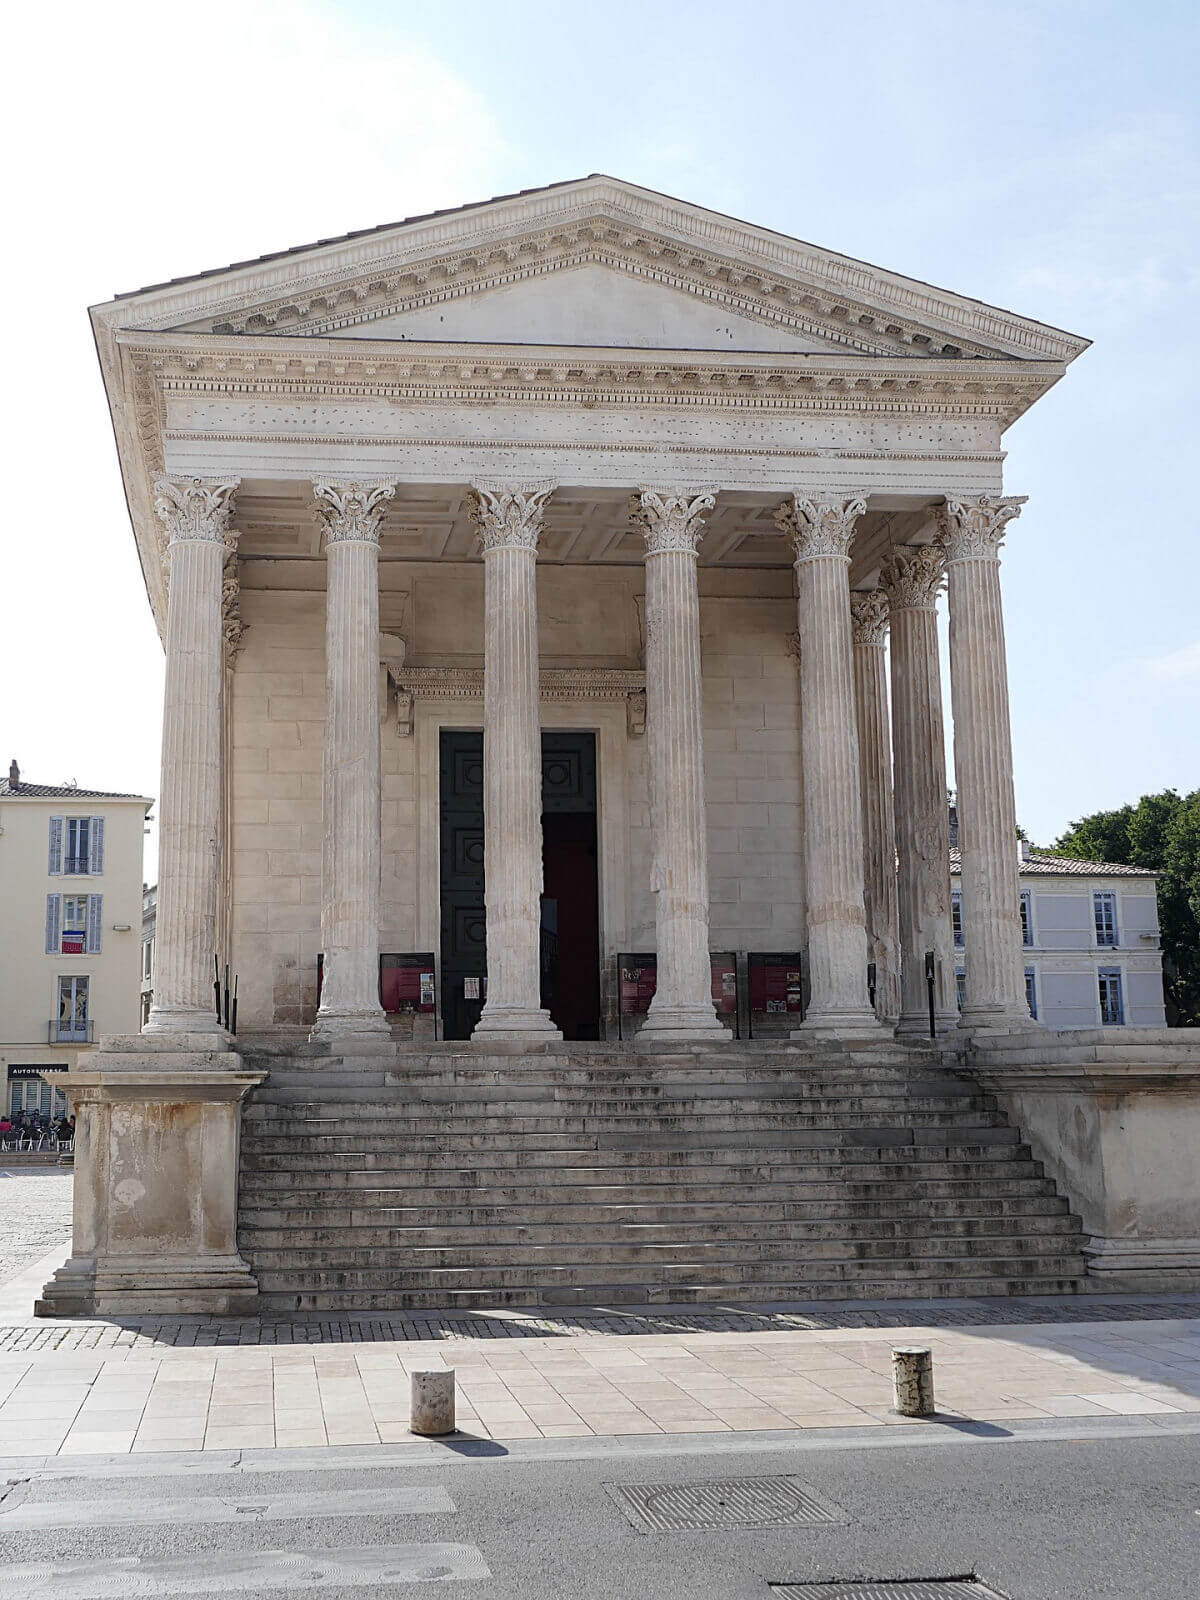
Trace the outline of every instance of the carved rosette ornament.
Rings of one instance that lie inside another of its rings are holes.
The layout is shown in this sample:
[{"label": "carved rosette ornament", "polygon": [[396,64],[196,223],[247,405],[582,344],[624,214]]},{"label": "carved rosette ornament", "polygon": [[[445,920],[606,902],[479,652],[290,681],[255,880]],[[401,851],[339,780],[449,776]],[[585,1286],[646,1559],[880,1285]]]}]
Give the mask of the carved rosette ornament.
[{"label": "carved rosette ornament", "polygon": [[857,646],[883,646],[886,642],[889,626],[889,612],[887,595],[881,587],[873,590],[852,592],[850,598],[853,643]]},{"label": "carved rosette ornament", "polygon": [[170,544],[190,540],[225,542],[234,496],[240,481],[196,478],[174,478],[161,474],[155,481],[155,509],[166,530]]},{"label": "carved rosette ornament", "polygon": [[315,499],[314,519],[324,535],[326,546],[349,541],[363,541],[379,546],[380,525],[387,508],[387,503],[395,494],[395,485],[390,483],[340,485],[318,480],[313,485]]},{"label": "carved rosette ornament", "polygon": [[705,532],[703,519],[715,506],[715,491],[689,490],[677,493],[643,488],[632,496],[629,507],[631,519],[643,534],[648,556],[675,551],[695,555]]},{"label": "carved rosette ornament", "polygon": [[840,497],[823,492],[810,498],[796,493],[775,512],[775,524],[792,542],[796,562],[827,556],[849,559],[849,551],[857,519],[866,512],[866,498],[861,496]]},{"label": "carved rosette ornament", "polygon": [[483,553],[503,548],[536,550],[542,529],[544,509],[555,487],[551,484],[519,490],[473,486],[471,517],[477,528]]},{"label": "carved rosette ornament", "polygon": [[948,497],[944,506],[938,508],[938,520],[941,532],[939,541],[945,551],[947,562],[985,559],[998,560],[1000,546],[1005,536],[1007,524],[1019,515],[1028,496],[1002,497],[983,496],[974,500],[964,501]]},{"label": "carved rosette ornament", "polygon": [[936,609],[937,599],[946,582],[946,553],[939,541],[923,545],[897,547],[883,564],[880,573],[880,586],[886,594],[889,607],[893,612],[902,609]]}]

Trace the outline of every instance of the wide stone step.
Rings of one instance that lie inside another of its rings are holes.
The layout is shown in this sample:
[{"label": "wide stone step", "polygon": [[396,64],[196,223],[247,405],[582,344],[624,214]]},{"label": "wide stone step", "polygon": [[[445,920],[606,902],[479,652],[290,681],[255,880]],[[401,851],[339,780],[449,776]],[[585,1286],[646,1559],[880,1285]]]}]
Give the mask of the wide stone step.
[{"label": "wide stone step", "polygon": [[477,1162],[447,1151],[401,1153],[393,1150],[350,1152],[333,1162],[326,1156],[261,1153],[251,1147],[243,1149],[242,1182],[248,1183],[291,1180],[325,1183],[375,1183],[385,1174],[405,1182],[437,1182],[440,1175],[453,1175],[453,1182],[481,1184],[510,1181],[519,1173],[523,1182],[572,1184],[580,1173],[607,1173],[610,1181],[678,1181],[698,1172],[714,1180],[769,1181],[861,1179],[867,1175],[886,1179],[894,1176],[963,1178],[995,1172],[1015,1177],[1033,1165],[1028,1147],[1013,1140],[986,1144],[804,1146],[798,1156],[795,1148],[763,1145],[747,1150],[724,1147],[697,1151],[686,1145],[675,1149],[576,1152],[572,1160],[564,1161],[562,1151],[491,1149]]},{"label": "wide stone step", "polygon": [[614,1191],[575,1191],[539,1202],[524,1196],[505,1199],[493,1193],[464,1205],[460,1191],[438,1191],[445,1199],[428,1194],[395,1201],[372,1196],[363,1203],[346,1206],[344,1196],[328,1195],[320,1202],[291,1194],[283,1202],[249,1197],[239,1213],[243,1229],[339,1227],[376,1228],[411,1226],[449,1227],[586,1226],[664,1224],[684,1228],[714,1221],[731,1226],[791,1221],[852,1222],[875,1219],[904,1223],[941,1219],[1062,1217],[1068,1215],[1067,1203],[1047,1183],[1045,1193],[1004,1196],[977,1194],[959,1198],[938,1198],[926,1195],[904,1198],[890,1194],[878,1199],[819,1198],[796,1199],[783,1187],[774,1191],[789,1198],[759,1197],[745,1190],[742,1200],[702,1193],[670,1200],[641,1201],[629,1196],[613,1199]]},{"label": "wide stone step", "polygon": [[363,1294],[385,1290],[433,1295],[432,1304],[445,1303],[436,1298],[450,1291],[469,1290],[486,1300],[488,1295],[516,1289],[552,1304],[555,1291],[584,1289],[588,1295],[602,1296],[623,1287],[646,1299],[673,1297],[700,1283],[747,1300],[764,1300],[767,1286],[789,1285],[792,1296],[802,1297],[806,1283],[910,1281],[929,1276],[945,1283],[974,1279],[1015,1280],[1043,1278],[1076,1279],[1085,1271],[1079,1252],[1067,1251],[1034,1256],[1009,1250],[1009,1241],[996,1241],[1006,1247],[992,1254],[954,1255],[943,1251],[915,1252],[897,1260],[878,1253],[840,1259],[815,1257],[806,1249],[802,1260],[775,1253],[770,1259],[685,1259],[599,1264],[538,1262],[522,1266],[490,1266],[485,1285],[478,1264],[441,1267],[425,1262],[393,1266],[382,1260],[369,1266],[322,1264],[306,1253],[273,1262],[259,1271],[260,1287],[268,1293],[298,1285]]},{"label": "wide stone step", "polygon": [[283,1226],[269,1226],[247,1217],[238,1229],[242,1248],[257,1256],[266,1251],[275,1260],[294,1253],[342,1252],[340,1261],[369,1263],[379,1252],[433,1251],[440,1264],[455,1264],[461,1252],[471,1259],[498,1263],[527,1258],[528,1252],[560,1254],[566,1246],[578,1260],[638,1260],[646,1249],[672,1256],[731,1246],[755,1259],[772,1257],[781,1242],[830,1247],[834,1256],[849,1255],[882,1241],[899,1243],[898,1254],[944,1242],[948,1251],[971,1252],[973,1241],[1006,1238],[1017,1251],[1040,1250],[1046,1238],[1080,1234],[1079,1219],[1062,1213],[1042,1216],[927,1217],[915,1224],[910,1218],[806,1219],[769,1220],[761,1217],[730,1219],[675,1218],[665,1221],[607,1218],[599,1222],[460,1225],[439,1218],[434,1224],[394,1226],[387,1218],[344,1225],[315,1225],[288,1218]]},{"label": "wide stone step", "polygon": [[695,1100],[672,1098],[638,1106],[625,1102],[480,1102],[474,1105],[436,1106],[426,1102],[364,1102],[360,1105],[280,1105],[249,1108],[245,1124],[264,1136],[298,1136],[394,1126],[422,1131],[449,1129],[515,1135],[528,1131],[606,1127],[690,1125],[715,1127],[817,1125],[822,1118],[886,1120],[938,1114],[959,1119],[995,1113],[995,1101],[983,1096],[910,1096],[900,1093],[886,1096],[788,1097]]}]

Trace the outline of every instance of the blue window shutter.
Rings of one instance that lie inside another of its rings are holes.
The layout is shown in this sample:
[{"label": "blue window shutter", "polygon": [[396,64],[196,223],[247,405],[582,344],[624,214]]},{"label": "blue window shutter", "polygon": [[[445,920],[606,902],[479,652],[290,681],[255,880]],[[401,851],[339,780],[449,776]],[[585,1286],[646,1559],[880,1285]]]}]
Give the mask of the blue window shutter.
[{"label": "blue window shutter", "polygon": [[92,816],[90,820],[89,841],[89,871],[93,874],[102,874],[104,869],[104,841],[105,821],[103,817]]},{"label": "blue window shutter", "polygon": [[87,945],[87,953],[100,953],[102,938],[102,908],[103,896],[98,894],[88,896]]},{"label": "blue window shutter", "polygon": [[64,819],[60,816],[52,816],[49,820],[49,850],[48,875],[61,875],[62,871],[63,845],[63,827]]},{"label": "blue window shutter", "polygon": [[60,948],[61,905],[61,894],[51,894],[47,896],[46,915],[46,953],[57,954]]}]

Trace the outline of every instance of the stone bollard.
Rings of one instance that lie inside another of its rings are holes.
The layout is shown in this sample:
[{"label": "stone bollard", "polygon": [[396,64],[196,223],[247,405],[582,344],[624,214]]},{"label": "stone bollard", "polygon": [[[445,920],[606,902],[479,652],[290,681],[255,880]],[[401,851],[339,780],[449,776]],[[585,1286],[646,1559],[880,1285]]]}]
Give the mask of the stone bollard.
[{"label": "stone bollard", "polygon": [[455,1408],[455,1369],[425,1369],[411,1372],[410,1431],[425,1436],[447,1435],[456,1431]]},{"label": "stone bollard", "polygon": [[892,1351],[894,1394],[894,1409],[900,1416],[927,1417],[935,1414],[932,1355],[931,1349],[919,1347],[895,1347]]}]

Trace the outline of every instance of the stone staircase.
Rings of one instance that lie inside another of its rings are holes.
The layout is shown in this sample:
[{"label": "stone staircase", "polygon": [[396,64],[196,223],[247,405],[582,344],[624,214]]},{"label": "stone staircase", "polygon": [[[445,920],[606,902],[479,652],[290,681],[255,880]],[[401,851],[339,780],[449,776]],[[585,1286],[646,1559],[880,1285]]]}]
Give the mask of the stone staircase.
[{"label": "stone staircase", "polygon": [[644,1057],[609,1046],[572,1046],[551,1057],[484,1057],[452,1045],[388,1057],[332,1058],[301,1048],[282,1056],[242,1047],[247,1067],[271,1072],[243,1113],[239,1240],[270,1310],[385,1310],[1068,1293],[1084,1275],[1079,1223],[993,1102],[946,1068],[937,1054],[895,1046],[799,1048],[776,1044],[669,1057]]}]

